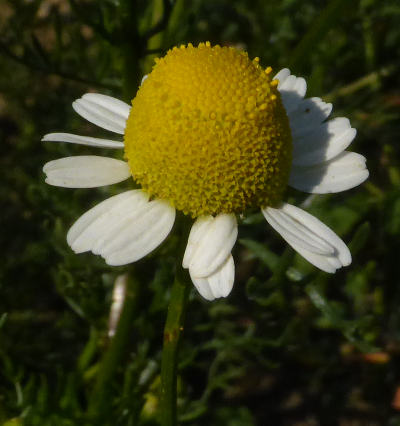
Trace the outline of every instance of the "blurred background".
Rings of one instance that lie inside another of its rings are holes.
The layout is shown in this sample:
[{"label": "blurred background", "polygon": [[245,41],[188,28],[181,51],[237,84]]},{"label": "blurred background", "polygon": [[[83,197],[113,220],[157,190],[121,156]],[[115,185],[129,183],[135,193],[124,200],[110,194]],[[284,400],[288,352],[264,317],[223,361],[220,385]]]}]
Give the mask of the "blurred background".
[{"label": "blurred background", "polygon": [[157,425],[159,399],[162,334],[174,272],[174,236],[135,267],[141,283],[130,329],[107,387],[107,398],[102,402],[101,417],[94,420],[88,413],[101,372],[101,361],[112,340],[109,322],[115,279],[133,267],[113,268],[91,254],[74,255],[65,241],[69,226],[91,206],[122,190],[125,184],[93,190],[56,188],[45,185],[41,166],[47,161],[69,155],[100,154],[89,147],[39,142],[44,133],[63,131],[101,137],[103,132],[74,114],[70,103],[90,90],[129,100],[133,98],[142,75],[150,71],[154,59],[176,44],[205,41],[242,48],[276,71],[285,66],[308,81],[308,96],[318,96],[334,104],[334,116],[347,116],[359,133],[350,148],[366,156],[371,178],[363,185],[345,193],[307,198],[293,190],[286,195],[294,203],[306,202],[307,209],[335,230],[350,245],[354,263],[332,276],[317,270],[292,252],[257,213],[243,219],[234,253],[237,274],[234,289],[228,299],[208,303],[192,290],[180,356],[179,383],[180,425],[234,426],[269,425],[317,426],[400,425],[400,148],[399,144],[400,124],[400,5],[398,0],[274,0],[0,0],[0,237],[2,254],[0,264],[0,425]]}]

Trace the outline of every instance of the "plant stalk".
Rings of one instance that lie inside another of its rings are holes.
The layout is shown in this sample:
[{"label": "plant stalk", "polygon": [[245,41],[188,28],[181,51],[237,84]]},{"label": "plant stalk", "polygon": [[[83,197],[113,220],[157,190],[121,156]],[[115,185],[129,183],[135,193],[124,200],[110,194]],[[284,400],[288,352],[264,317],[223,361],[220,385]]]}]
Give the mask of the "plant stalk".
[{"label": "plant stalk", "polygon": [[161,369],[161,401],[160,424],[163,426],[177,426],[177,394],[178,352],[180,339],[183,333],[184,327],[184,322],[190,287],[190,281],[189,274],[181,267],[181,262],[187,240],[188,232],[185,232],[188,226],[183,226],[182,230],[180,250],[177,258],[176,273],[175,279],[172,287],[170,300],[164,332],[164,338]]}]

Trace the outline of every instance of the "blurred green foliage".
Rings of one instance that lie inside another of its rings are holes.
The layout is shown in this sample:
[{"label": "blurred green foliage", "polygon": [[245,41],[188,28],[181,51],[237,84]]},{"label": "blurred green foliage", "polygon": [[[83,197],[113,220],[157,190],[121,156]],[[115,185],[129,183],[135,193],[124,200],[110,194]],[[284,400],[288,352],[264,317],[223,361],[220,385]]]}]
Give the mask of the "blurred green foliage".
[{"label": "blurred green foliage", "polygon": [[71,102],[89,90],[126,98],[132,97],[142,74],[150,70],[154,56],[177,44],[203,41],[240,46],[275,69],[289,65],[295,74],[307,77],[309,96],[320,96],[334,103],[334,115],[349,117],[359,133],[351,148],[367,157],[371,176],[365,185],[342,194],[307,197],[294,191],[287,193],[292,202],[301,203],[350,243],[354,260],[351,266],[331,276],[317,270],[291,251],[258,214],[244,218],[234,253],[237,273],[234,289],[229,299],[208,303],[192,292],[180,357],[179,412],[181,425],[400,425],[400,353],[400,286],[398,269],[400,248],[400,88],[400,3],[396,0],[322,1],[206,0],[148,1],[98,0],[0,0],[0,70],[1,212],[0,219],[2,258],[0,273],[0,423],[7,425],[157,425],[162,334],[174,269],[173,250],[177,243],[173,236],[152,255],[138,263],[134,271],[141,283],[137,305],[120,363],[116,364],[101,420],[92,421],[87,412],[103,353],[111,344],[107,332],[114,281],[118,275],[133,268],[111,268],[92,254],[74,255],[64,239],[71,223],[92,205],[121,190],[122,185],[91,190],[71,190],[46,186],[40,169],[46,161],[64,156],[94,152],[89,148],[67,144],[40,143],[41,135],[58,129],[100,137],[102,132],[72,114]]}]

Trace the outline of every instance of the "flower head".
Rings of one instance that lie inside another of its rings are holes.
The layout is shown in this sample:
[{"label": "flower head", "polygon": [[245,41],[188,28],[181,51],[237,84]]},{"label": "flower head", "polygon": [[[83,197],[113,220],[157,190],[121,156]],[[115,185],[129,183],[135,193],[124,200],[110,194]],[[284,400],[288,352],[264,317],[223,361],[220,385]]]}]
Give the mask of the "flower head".
[{"label": "flower head", "polygon": [[281,200],[288,181],[291,161],[291,135],[288,119],[277,88],[278,81],[271,78],[271,68],[264,70],[256,60],[251,61],[246,53],[233,48],[216,46],[212,48],[208,42],[196,48],[191,46],[171,49],[164,58],[157,61],[153,70],[140,88],[132,104],[132,109],[126,125],[125,138],[125,150],[132,174],[144,190],[153,196],[170,201],[177,209],[196,217],[201,215],[227,213],[243,213],[247,210],[262,205],[274,205]]},{"label": "flower head", "polygon": [[87,94],[73,103],[75,111],[94,124],[125,136],[123,142],[59,133],[48,134],[42,140],[76,143],[98,147],[124,148],[126,161],[96,156],[69,157],[49,162],[44,167],[48,184],[74,188],[104,186],[132,177],[143,189],[124,192],[100,203],[77,220],[68,233],[67,241],[76,253],[91,251],[102,256],[109,265],[123,265],[140,259],[157,247],[168,235],[174,223],[176,209],[194,218],[183,262],[200,294],[208,300],[227,296],[232,289],[234,278],[234,264],[231,252],[238,236],[236,214],[244,214],[251,209],[260,208],[267,221],[295,250],[318,268],[331,273],[351,262],[350,252],[342,240],[331,230],[310,214],[283,201],[286,185],[311,193],[340,192],[358,185],[368,177],[364,156],[345,150],[357,134],[346,118],[327,119],[333,107],[318,98],[304,99],[306,88],[305,80],[292,75],[288,69],[282,69],[274,78],[270,67],[262,69],[257,58],[251,61],[246,53],[235,49],[200,43],[198,47],[184,46],[170,50],[165,57],[157,60],[152,72],[144,80],[130,106],[116,99],[101,94]]}]

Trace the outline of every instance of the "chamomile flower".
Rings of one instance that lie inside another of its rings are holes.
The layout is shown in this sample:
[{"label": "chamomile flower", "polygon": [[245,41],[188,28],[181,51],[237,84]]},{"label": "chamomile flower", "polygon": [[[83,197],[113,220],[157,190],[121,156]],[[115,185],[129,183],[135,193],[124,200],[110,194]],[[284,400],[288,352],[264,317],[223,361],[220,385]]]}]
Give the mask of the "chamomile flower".
[{"label": "chamomile flower", "polygon": [[123,192],[102,202],[81,216],[68,232],[67,241],[76,254],[89,251],[102,256],[108,265],[124,265],[141,259],[161,244],[172,230],[176,209],[194,218],[183,260],[183,267],[188,269],[194,285],[204,298],[210,300],[229,295],[234,281],[234,262],[231,253],[238,234],[237,215],[260,208],[266,220],[298,253],[321,270],[331,273],[351,263],[351,255],[346,245],[332,230],[307,212],[283,201],[287,186],[309,193],[320,194],[344,191],[362,183],[368,176],[364,156],[345,150],[357,134],[346,118],[328,119],[333,106],[316,97],[304,99],[307,82],[284,69],[273,77],[271,68],[261,68],[258,58],[250,60],[247,53],[231,48],[201,43],[196,47],[189,45],[171,49],[164,58],[158,59],[152,71],[144,80],[130,106],[109,96],[90,93],[75,101],[73,107],[83,118],[109,131],[123,135],[123,142],[54,132],[43,137],[44,141],[67,142],[105,148],[123,149],[125,161],[99,156],[74,156],[51,161],[44,166],[46,182],[52,185],[71,188],[90,188],[113,184],[132,177],[141,188]]}]

